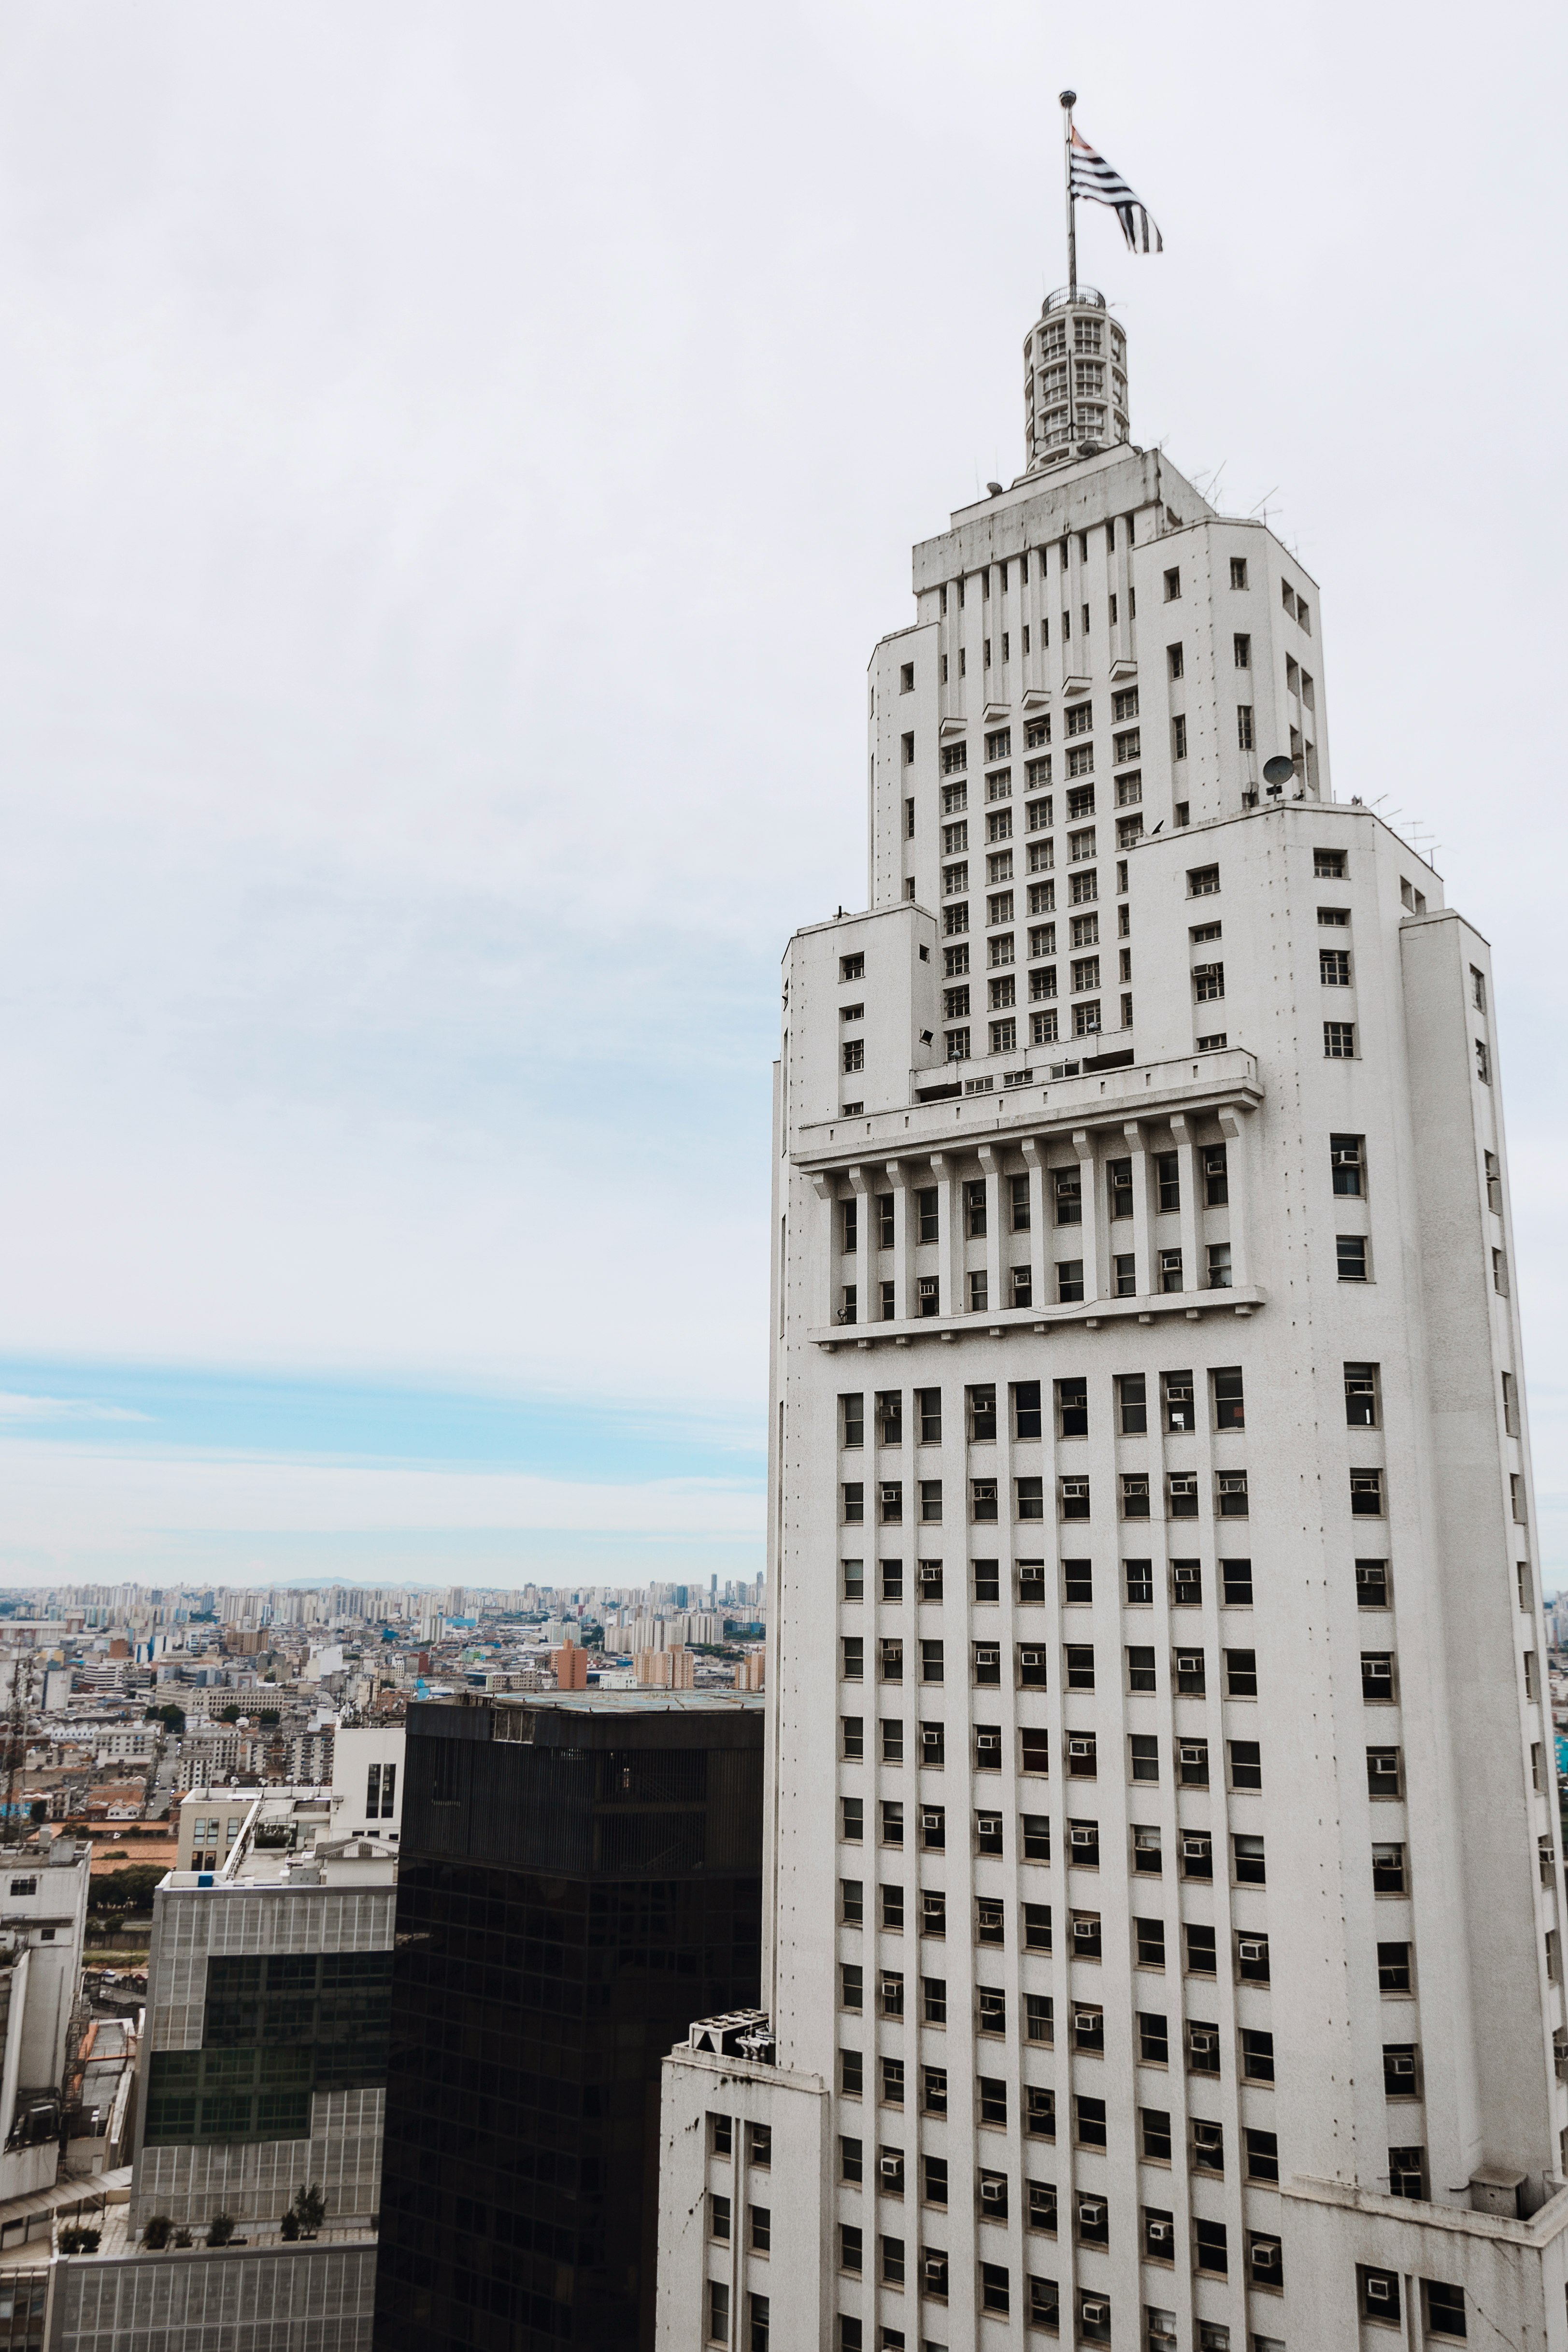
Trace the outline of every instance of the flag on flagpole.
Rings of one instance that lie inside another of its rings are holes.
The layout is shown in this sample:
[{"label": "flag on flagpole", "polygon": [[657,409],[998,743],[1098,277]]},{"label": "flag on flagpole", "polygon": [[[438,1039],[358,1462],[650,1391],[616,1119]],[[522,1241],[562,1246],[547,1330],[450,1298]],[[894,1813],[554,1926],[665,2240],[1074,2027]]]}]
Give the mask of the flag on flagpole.
[{"label": "flag on flagpole", "polygon": [[1069,194],[1100,204],[1116,210],[1129,250],[1163,252],[1163,236],[1142,203],[1118,173],[1081,136],[1075,125],[1071,131]]}]

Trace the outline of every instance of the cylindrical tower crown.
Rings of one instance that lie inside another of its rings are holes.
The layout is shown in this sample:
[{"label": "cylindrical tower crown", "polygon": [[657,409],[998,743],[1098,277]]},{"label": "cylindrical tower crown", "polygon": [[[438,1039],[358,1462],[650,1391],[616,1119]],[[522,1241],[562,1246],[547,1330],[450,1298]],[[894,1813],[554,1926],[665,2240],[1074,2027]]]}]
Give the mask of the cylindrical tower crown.
[{"label": "cylindrical tower crown", "polygon": [[1032,474],[1129,440],[1125,334],[1109,317],[1104,296],[1090,287],[1052,292],[1025,341],[1026,470]]}]

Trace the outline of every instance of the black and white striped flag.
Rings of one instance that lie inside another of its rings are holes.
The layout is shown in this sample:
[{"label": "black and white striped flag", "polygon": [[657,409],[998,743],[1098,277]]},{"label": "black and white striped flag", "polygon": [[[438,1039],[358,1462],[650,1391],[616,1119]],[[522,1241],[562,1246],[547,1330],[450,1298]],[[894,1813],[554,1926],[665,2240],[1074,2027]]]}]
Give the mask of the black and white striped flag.
[{"label": "black and white striped flag", "polygon": [[1087,143],[1075,126],[1071,129],[1070,194],[1103,205],[1116,211],[1129,250],[1163,252],[1163,236],[1140,199],[1117,172]]}]

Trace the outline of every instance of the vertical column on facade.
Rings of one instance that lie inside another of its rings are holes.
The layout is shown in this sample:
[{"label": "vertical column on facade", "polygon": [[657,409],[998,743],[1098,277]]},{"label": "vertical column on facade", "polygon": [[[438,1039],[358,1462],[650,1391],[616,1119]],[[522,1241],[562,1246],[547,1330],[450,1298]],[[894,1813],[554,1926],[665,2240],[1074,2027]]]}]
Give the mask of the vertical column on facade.
[{"label": "vertical column on facade", "polygon": [[851,1197],[858,1202],[856,1259],[857,1323],[864,1327],[874,1319],[872,1301],[875,1257],[871,1226],[871,1201],[868,1171],[857,1164],[845,1171]]},{"label": "vertical column on facade", "polygon": [[1101,1261],[1101,1236],[1107,1220],[1101,1216],[1096,1191],[1096,1163],[1094,1139],[1089,1129],[1074,1130],[1071,1141],[1079,1164],[1085,1303],[1098,1300],[1107,1294]]},{"label": "vertical column on facade", "polygon": [[885,1166],[895,1201],[893,1256],[896,1318],[902,1320],[916,1314],[916,1303],[911,1295],[911,1240],[909,1229],[910,1201],[903,1165],[896,1160],[889,1160]]},{"label": "vertical column on facade", "polygon": [[1050,1304],[1049,1270],[1049,1234],[1046,1213],[1045,1166],[1044,1147],[1039,1138],[1025,1138],[1020,1146],[1027,1173],[1030,1223],[1031,1297],[1037,1312]]},{"label": "vertical column on facade", "polygon": [[[817,1199],[826,1209],[826,1247],[821,1262],[825,1269],[821,1290],[821,1311],[815,1318],[819,1328],[834,1326],[837,1313],[836,1276],[837,1255],[834,1222],[837,1204],[837,1190],[833,1177],[826,1171],[812,1171],[810,1180]],[[786,1276],[786,1266],[781,1251],[780,1280],[782,1286]]]},{"label": "vertical column on facade", "polygon": [[995,1146],[982,1143],[977,1153],[986,1190],[986,1244],[987,1295],[990,1312],[994,1315],[1011,1303],[1004,1289],[1005,1276],[1003,1255],[1005,1197],[1002,1191],[1003,1179],[1000,1168],[1000,1153]]},{"label": "vertical column on facade", "polygon": [[1224,1105],[1218,1110],[1218,1122],[1228,1145],[1227,1166],[1232,1284],[1239,1289],[1252,1281],[1248,1244],[1248,1192],[1250,1174],[1246,1147],[1247,1136],[1247,1108],[1239,1105]]},{"label": "vertical column on facade", "polygon": [[1155,1288],[1152,1252],[1151,1215],[1148,1188],[1149,1176],[1147,1155],[1140,1122],[1133,1120],[1123,1123],[1122,1135],[1131,1163],[1133,1213],[1132,1232],[1136,1294],[1141,1297],[1149,1295]]},{"label": "vertical column on facade", "polygon": [[1178,1160],[1180,1203],[1179,1216],[1183,1261],[1183,1290],[1189,1293],[1203,1286],[1199,1260],[1199,1230],[1197,1187],[1198,1160],[1193,1137],[1184,1113],[1173,1113],[1168,1122]]},{"label": "vertical column on facade", "polygon": [[939,1190],[939,1262],[942,1287],[939,1309],[945,1318],[963,1312],[963,1250],[962,1190],[952,1156],[938,1152],[930,1157],[930,1172]]}]

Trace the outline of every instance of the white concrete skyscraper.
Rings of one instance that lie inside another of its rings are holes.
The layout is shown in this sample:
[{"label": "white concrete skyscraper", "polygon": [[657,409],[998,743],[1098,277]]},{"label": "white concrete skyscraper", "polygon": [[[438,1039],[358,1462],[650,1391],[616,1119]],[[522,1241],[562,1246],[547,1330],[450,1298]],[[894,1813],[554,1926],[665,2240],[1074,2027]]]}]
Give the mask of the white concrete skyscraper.
[{"label": "white concrete skyscraper", "polygon": [[981,2352],[1051,2340],[1139,2352],[1390,2352],[1395,2346],[1568,2347],[1562,1883],[1489,954],[1430,867],[1368,808],[1331,798],[1319,586],[1263,524],[1220,516],[1163,457],[1129,440],[1126,335],[1096,292],[1050,299],[1025,341],[1027,470],[914,549],[915,615],[870,660],[870,910],[804,929],[786,952],[775,1114],[765,2043],[720,2023],[665,2067],[659,2352]]}]

